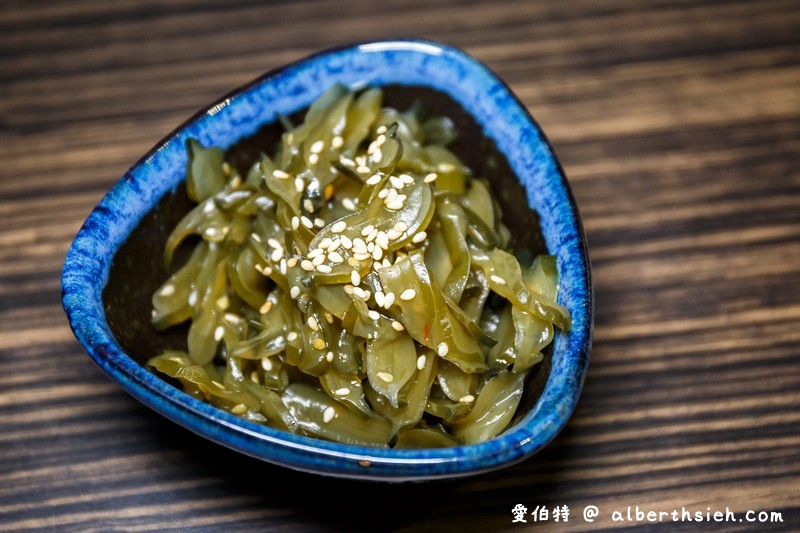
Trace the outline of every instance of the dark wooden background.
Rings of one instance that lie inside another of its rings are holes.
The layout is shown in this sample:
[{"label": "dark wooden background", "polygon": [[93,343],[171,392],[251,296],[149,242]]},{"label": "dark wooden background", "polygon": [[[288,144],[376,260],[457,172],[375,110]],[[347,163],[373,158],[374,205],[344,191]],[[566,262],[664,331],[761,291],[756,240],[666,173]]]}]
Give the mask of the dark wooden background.
[{"label": "dark wooden background", "polygon": [[[342,1],[263,2],[91,0],[2,0],[0,16],[0,529],[106,530],[398,530],[512,530],[512,506],[570,506],[569,523],[527,524],[532,529],[616,528],[610,513],[637,505],[646,510],[764,510],[781,512],[784,521],[765,530],[800,530],[800,7],[795,0],[630,2],[625,0],[460,2],[437,0],[392,2]],[[60,305],[59,275],[66,248],[93,205],[138,157],[198,108],[269,69],[333,45],[389,36],[421,36],[463,47],[505,79],[548,133],[571,181],[591,246],[597,302],[596,329],[591,366],[580,405],[565,431],[542,453],[513,468],[461,481],[397,486],[329,480],[262,464],[202,440],[139,405],[101,374],[71,335]],[[752,524],[676,524],[697,530],[752,529]],[[592,525],[582,521],[582,508],[596,504],[602,513]]]}]

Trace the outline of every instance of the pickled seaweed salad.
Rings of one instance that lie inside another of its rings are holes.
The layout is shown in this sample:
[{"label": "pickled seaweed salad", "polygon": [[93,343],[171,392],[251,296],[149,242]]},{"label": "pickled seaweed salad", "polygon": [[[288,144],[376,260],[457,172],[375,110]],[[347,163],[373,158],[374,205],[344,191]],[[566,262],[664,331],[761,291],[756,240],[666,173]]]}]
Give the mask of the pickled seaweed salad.
[{"label": "pickled seaweed salad", "polygon": [[152,322],[159,331],[190,320],[186,351],[167,351],[147,362],[156,371],[177,381],[186,393],[246,419],[291,432],[349,444],[388,447],[436,447],[478,443],[498,435],[511,422],[522,396],[526,376],[543,358],[542,350],[553,340],[554,328],[569,329],[570,314],[556,302],[559,281],[554,257],[543,255],[522,266],[510,245],[512,240],[488,183],[472,173],[447,146],[459,135],[449,117],[427,116],[420,105],[403,112],[384,106],[380,88],[355,91],[336,85],[313,103],[297,126],[281,116],[285,130],[276,147],[268,147],[246,174],[235,171],[222,149],[188,140],[187,193],[197,204],[170,233],[164,257],[169,265],[179,246],[192,248],[189,257],[152,296]]}]

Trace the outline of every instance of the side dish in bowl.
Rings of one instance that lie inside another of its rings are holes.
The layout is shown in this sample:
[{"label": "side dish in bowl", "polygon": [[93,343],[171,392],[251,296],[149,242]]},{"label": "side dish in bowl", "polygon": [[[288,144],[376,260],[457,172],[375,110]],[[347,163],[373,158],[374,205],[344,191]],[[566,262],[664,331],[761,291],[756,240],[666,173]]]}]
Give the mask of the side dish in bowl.
[{"label": "side dish in bowl", "polygon": [[257,80],[186,123],[132,168],[93,211],[69,251],[63,274],[64,305],[75,334],[99,366],[136,398],[191,430],[227,446],[271,462],[323,474],[389,480],[418,480],[472,474],[512,464],[539,450],[564,426],[579,396],[588,360],[592,318],[590,269],[579,218],[563,173],[541,132],[507,88],[481,64],[456,50],[420,40],[368,43],[312,56]]},{"label": "side dish in bowl", "polygon": [[[459,135],[448,117],[429,116],[421,102],[405,112],[382,106],[383,90],[368,87],[356,92],[336,84],[311,105],[298,126],[285,117],[281,141],[250,163],[244,176],[228,162],[222,149],[204,147],[191,138],[188,143],[187,191],[195,206],[169,235],[165,253],[168,266],[181,243],[196,236],[189,258],[153,294],[153,324],[161,330],[190,320],[186,351],[169,350],[147,362],[159,372],[180,381],[183,390],[231,413],[284,430],[350,444],[425,448],[479,443],[495,436],[507,427],[518,407],[529,368],[542,361],[556,326],[568,331],[570,314],[556,302],[558,284],[555,257],[512,248],[512,239],[490,187],[446,147]],[[517,257],[533,262],[522,269]]]}]

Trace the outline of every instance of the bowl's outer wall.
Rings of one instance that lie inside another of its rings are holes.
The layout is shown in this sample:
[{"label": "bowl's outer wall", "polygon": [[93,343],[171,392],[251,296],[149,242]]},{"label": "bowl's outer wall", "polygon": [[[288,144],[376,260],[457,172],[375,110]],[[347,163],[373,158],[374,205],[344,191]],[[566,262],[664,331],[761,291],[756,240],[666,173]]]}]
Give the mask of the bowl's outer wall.
[{"label": "bowl's outer wall", "polygon": [[[587,369],[593,321],[593,301],[588,253],[577,209],[564,174],[546,137],[506,85],[480,63],[456,49],[429,42],[398,40],[363,44],[315,55],[262,77],[189,120],[128,171],[89,215],[67,254],[62,277],[63,303],[74,333],[98,366],[137,399],[196,433],[253,456],[297,469],[350,477],[403,480],[458,476],[489,470],[524,459],[544,446],[563,428],[578,400]],[[497,438],[481,444],[432,450],[394,450],[348,446],[286,433],[242,420],[198,401],[165,383],[129,358],[119,347],[104,318],[102,295],[113,256],[140,219],[184,178],[186,162],[185,141],[192,136],[206,145],[228,147],[283,114],[288,115],[310,105],[323,91],[336,82],[351,86],[399,84],[427,86],[446,93],[472,115],[505,156],[527,191],[529,205],[540,214],[542,232],[549,251],[557,256],[561,283],[559,301],[572,313],[573,325],[568,333],[557,332],[553,349],[552,371],[544,392],[534,408],[516,425]]]}]

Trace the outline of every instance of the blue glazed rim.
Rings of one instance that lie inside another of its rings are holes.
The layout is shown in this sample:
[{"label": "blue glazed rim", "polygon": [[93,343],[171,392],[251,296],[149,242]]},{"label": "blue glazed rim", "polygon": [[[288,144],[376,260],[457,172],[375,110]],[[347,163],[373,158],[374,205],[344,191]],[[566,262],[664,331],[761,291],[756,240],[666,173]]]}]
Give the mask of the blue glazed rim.
[{"label": "blue glazed rim", "polygon": [[[383,480],[420,480],[463,476],[496,469],[525,459],[549,443],[565,425],[577,403],[587,371],[593,325],[594,306],[589,257],[577,207],[563,171],[547,138],[509,88],[483,64],[457,49],[429,41],[402,39],[364,43],[322,52],[270,72],[226,96],[189,119],[146,154],[108,192],[87,218],[69,249],[62,273],[62,302],[74,334],[97,365],[135,398],[177,423],[206,438],[259,459],[300,470],[343,477]],[[527,202],[540,214],[542,231],[549,251],[556,255],[561,279],[559,302],[570,310],[574,322],[569,333],[556,332],[551,371],[542,395],[523,419],[496,438],[481,444],[438,449],[412,450],[385,449],[345,445],[292,434],[246,421],[192,398],[148,371],[122,352],[106,321],[101,297],[115,253],[141,219],[160,199],[183,179],[186,161],[185,138],[195,137],[205,144],[227,147],[276,119],[278,113],[286,115],[306,107],[336,80],[350,86],[398,84],[421,85],[445,92],[471,114],[504,154],[527,191]]]}]

